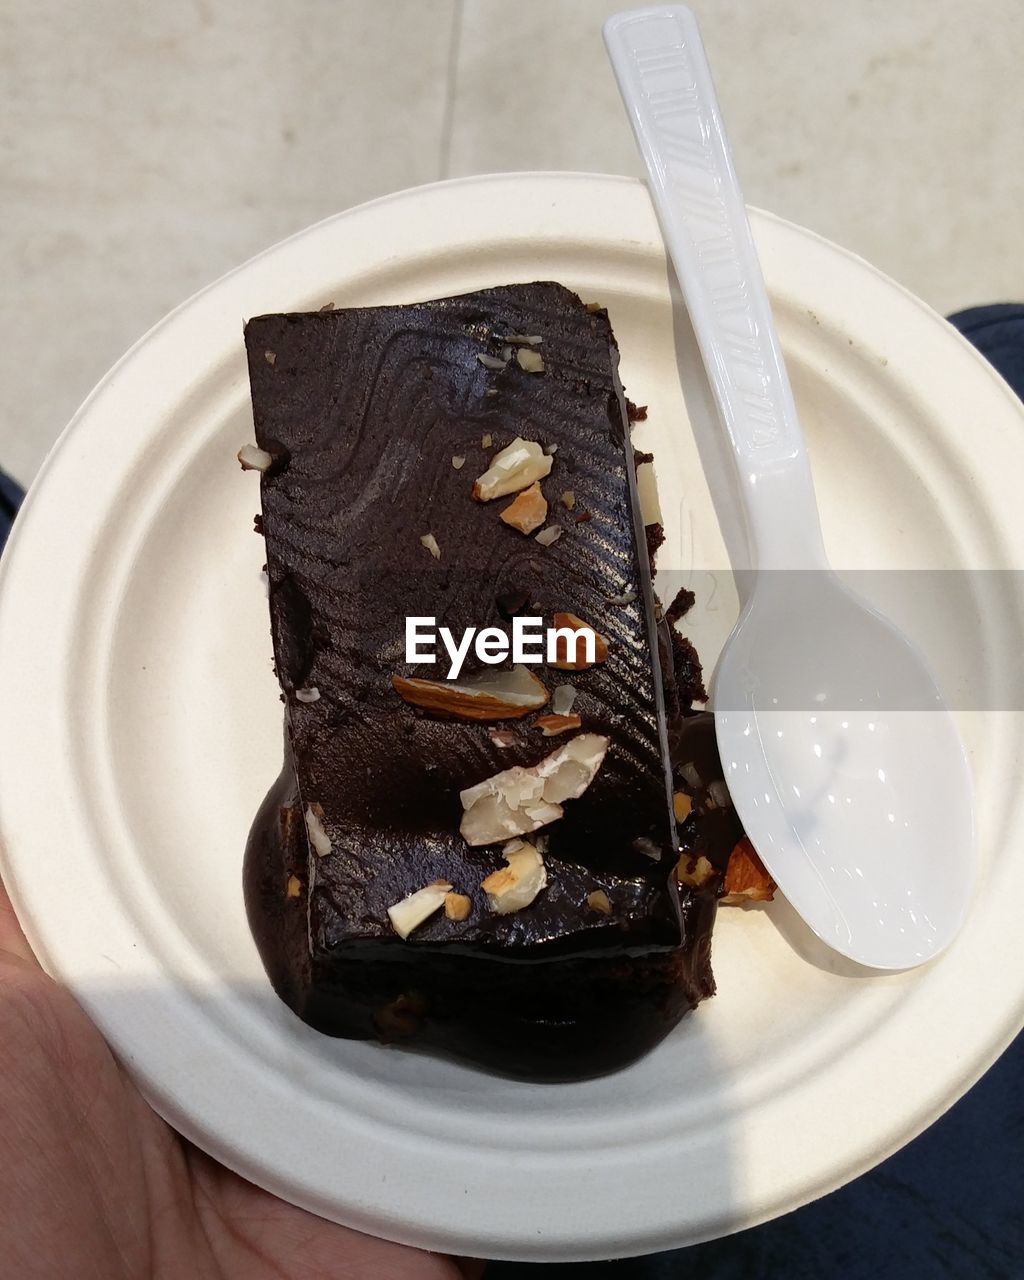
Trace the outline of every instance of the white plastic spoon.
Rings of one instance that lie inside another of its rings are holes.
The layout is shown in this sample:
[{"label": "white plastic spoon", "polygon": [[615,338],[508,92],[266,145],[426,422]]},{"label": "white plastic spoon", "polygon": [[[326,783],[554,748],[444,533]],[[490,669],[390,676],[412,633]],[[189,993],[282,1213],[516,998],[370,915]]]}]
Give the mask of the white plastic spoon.
[{"label": "white plastic spoon", "polygon": [[927,961],[950,943],[963,920],[976,872],[971,782],[961,738],[926,664],[907,636],[847,589],[828,566],[804,443],[696,20],[684,6],[672,5],[617,14],[603,28],[609,54],[649,176],[650,188],[721,418],[734,453],[757,572],[714,675],[712,694],[718,744],[731,797],[751,841],[792,906],[822,940],[855,961],[877,968],[907,968]]}]

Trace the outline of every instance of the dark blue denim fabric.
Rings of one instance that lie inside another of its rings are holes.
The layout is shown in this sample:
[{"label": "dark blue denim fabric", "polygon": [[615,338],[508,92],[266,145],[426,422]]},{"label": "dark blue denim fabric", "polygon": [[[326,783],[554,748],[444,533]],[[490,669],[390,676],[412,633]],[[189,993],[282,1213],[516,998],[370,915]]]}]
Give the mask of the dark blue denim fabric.
[{"label": "dark blue denim fabric", "polygon": [[5,544],[16,513],[24,496],[19,486],[4,473],[0,471],[0,551]]}]

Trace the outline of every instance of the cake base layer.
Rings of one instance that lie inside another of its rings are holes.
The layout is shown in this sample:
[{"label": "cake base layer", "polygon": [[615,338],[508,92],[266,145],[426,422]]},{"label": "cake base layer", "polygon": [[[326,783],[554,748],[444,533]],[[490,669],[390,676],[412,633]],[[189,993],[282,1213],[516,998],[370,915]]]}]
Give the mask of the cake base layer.
[{"label": "cake base layer", "polygon": [[[687,894],[683,904],[684,945],[674,950],[639,956],[583,957],[536,961],[461,956],[449,949],[401,948],[368,942],[334,949],[323,971],[315,975],[308,942],[304,885],[308,858],[305,834],[291,770],[287,767],[267,796],[254,822],[246,851],[244,876],[249,923],[277,995],[302,1019],[325,1034],[356,1039],[373,1039],[457,1057],[509,1076],[556,1083],[596,1076],[625,1067],[651,1049],[698,1003],[715,992],[709,953],[716,903],[714,893]],[[301,891],[289,898],[286,887],[294,879]]]}]

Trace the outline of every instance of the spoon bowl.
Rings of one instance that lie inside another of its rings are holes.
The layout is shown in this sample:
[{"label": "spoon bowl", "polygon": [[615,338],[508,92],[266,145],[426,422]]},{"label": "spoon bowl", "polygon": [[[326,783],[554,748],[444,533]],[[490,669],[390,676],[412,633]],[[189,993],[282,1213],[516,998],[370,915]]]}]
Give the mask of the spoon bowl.
[{"label": "spoon bowl", "polygon": [[742,615],[723,652],[712,684],[716,733],[726,781],[743,826],[791,905],[823,941],[861,965],[900,970],[928,961],[952,940],[965,914],[974,878],[971,783],[957,728],[926,665],[902,632],[852,593],[830,570],[758,574]]}]

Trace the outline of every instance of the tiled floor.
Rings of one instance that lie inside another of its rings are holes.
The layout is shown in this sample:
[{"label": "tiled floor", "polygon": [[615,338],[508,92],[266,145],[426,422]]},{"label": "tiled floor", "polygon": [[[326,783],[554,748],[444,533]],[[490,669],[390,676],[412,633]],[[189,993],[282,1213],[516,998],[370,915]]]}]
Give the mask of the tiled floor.
[{"label": "tiled floor", "polygon": [[[149,7],[116,0],[69,6],[62,0],[7,0],[0,10],[0,257],[5,267],[0,309],[0,463],[26,482],[90,385],[144,329],[196,288],[276,239],[322,216],[388,191],[446,176],[507,169],[549,168],[637,173],[637,162],[600,43],[600,20],[621,5],[602,0],[201,0]],[[1016,0],[970,5],[954,0],[696,0],[748,198],[863,253],[942,310],[1024,295],[1024,135],[1019,87],[1019,51],[1024,45],[1024,7]]]}]

